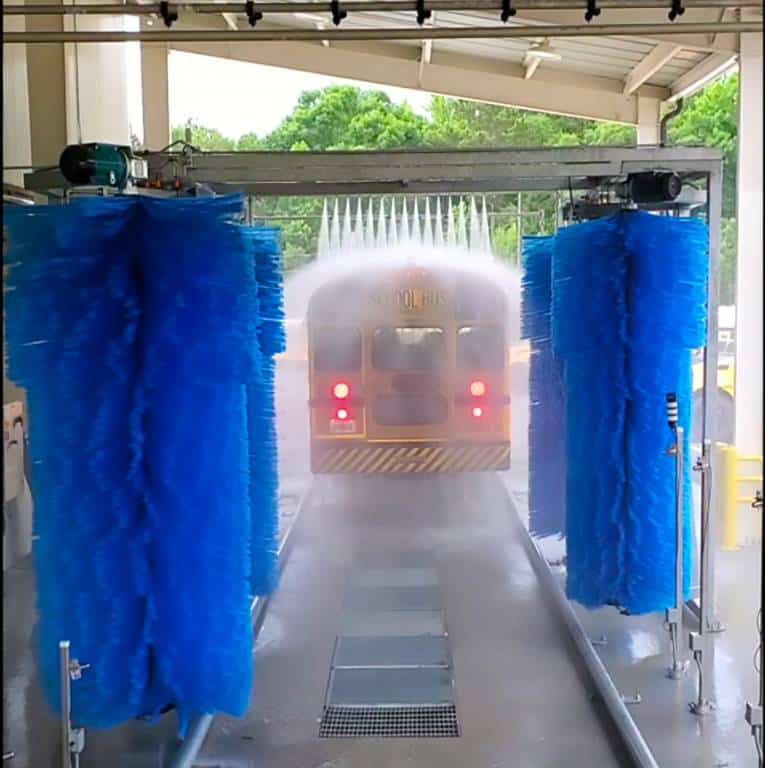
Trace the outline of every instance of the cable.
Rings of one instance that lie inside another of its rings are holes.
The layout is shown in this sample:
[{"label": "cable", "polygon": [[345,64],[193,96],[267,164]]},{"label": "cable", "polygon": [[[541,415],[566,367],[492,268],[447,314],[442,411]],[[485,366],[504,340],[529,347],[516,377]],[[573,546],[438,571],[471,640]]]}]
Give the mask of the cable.
[{"label": "cable", "polygon": [[[78,45],[76,42],[74,45],[75,71],[75,91],[76,113],[78,143],[82,144],[81,108],[80,107],[80,86],[79,63],[79,50]],[[77,30],[77,15],[75,14],[72,21],[73,25],[73,29],[76,34]],[[75,0],[72,0],[71,5],[75,6]]]}]

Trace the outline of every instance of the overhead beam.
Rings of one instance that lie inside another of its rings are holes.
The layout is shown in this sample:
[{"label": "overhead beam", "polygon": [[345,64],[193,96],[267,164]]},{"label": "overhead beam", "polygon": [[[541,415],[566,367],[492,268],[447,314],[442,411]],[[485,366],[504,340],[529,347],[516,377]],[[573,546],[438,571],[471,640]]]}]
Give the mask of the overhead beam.
[{"label": "overhead beam", "polygon": [[639,62],[633,69],[625,80],[624,89],[624,95],[630,95],[646,82],[679,52],[682,48],[674,43],[661,42],[657,44],[648,55]]},{"label": "overhead beam", "polygon": [[[112,4],[98,3],[83,3],[61,7],[58,3],[46,2],[37,3],[35,7],[17,6],[10,0],[3,8],[3,15],[110,15],[114,12]],[[282,13],[331,13],[331,4],[320,0],[276,0],[272,2],[257,0],[254,5],[254,11],[271,14]],[[370,11],[387,12],[417,11],[417,0],[349,0],[343,3],[343,9],[353,13]],[[479,10],[488,11],[501,11],[501,4],[495,0],[432,0],[427,6],[433,10],[455,12]],[[517,11],[582,11],[581,0],[518,0],[512,5]],[[614,10],[667,9],[666,0],[600,0],[597,6],[610,12]],[[711,8],[760,8],[759,0],[684,0],[684,9]],[[241,4],[223,1],[221,2],[192,2],[181,5],[179,10],[203,13],[242,13]],[[160,15],[159,2],[148,3],[125,4],[121,10],[124,15]]]},{"label": "overhead beam", "polygon": [[[422,90],[443,95],[565,115],[633,124],[638,124],[637,94],[624,97],[622,81],[616,79],[574,74],[556,70],[539,70],[532,82],[525,79],[524,66],[437,50],[432,50],[430,63],[421,70],[421,46],[388,43],[338,43],[329,48],[302,42],[255,46],[245,43],[190,43],[172,41],[171,49],[217,57],[228,58],[371,83]],[[667,89],[644,85],[639,92],[645,96],[664,100],[670,95]]]},{"label": "overhead beam", "polygon": [[[669,23],[667,19],[666,4],[663,8],[635,9],[618,8],[608,9],[602,8],[601,16],[592,25],[597,26],[608,23],[622,25],[651,23],[664,26],[664,31],[660,36],[647,32],[637,37],[627,32],[618,36],[646,43],[657,44],[661,42],[673,43],[685,49],[703,52],[738,51],[738,37],[731,28],[728,32],[716,25],[716,40],[711,44],[710,34],[679,34],[678,29],[680,24],[693,23],[707,23],[718,25],[717,9],[705,7],[687,7],[681,22]],[[551,10],[543,8],[519,11],[512,21],[520,24],[559,25],[582,24],[584,9]],[[489,14],[476,12],[489,18]]]},{"label": "overhead beam", "polygon": [[705,35],[711,32],[734,34],[762,33],[762,22],[734,22],[723,24],[703,22],[678,24],[670,27],[667,23],[604,24],[589,26],[581,23],[572,25],[466,26],[419,28],[404,27],[358,28],[323,30],[283,27],[236,31],[205,30],[185,31],[181,30],[135,31],[112,30],[45,32],[3,32],[3,42],[7,44],[78,43],[169,42],[176,40],[191,42],[285,42],[322,40],[339,41],[450,39],[521,39],[539,36],[542,32],[545,37],[626,37],[690,35]]},{"label": "overhead beam", "polygon": [[710,55],[686,73],[679,77],[670,87],[670,101],[689,96],[701,89],[709,82],[729,70],[737,62],[736,54],[715,53]]}]

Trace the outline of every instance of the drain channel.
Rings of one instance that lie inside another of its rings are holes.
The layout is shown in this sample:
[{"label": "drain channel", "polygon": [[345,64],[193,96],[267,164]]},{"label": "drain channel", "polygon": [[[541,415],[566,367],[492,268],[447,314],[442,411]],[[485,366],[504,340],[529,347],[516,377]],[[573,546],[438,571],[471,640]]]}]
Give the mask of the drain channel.
[{"label": "drain channel", "polygon": [[337,638],[319,730],[319,738],[433,738],[456,737],[460,735],[454,693],[453,673],[436,572],[430,557],[409,553],[390,567],[360,568],[351,575],[341,633]]},{"label": "drain channel", "polygon": [[362,738],[366,737],[389,738],[439,738],[460,736],[455,704],[448,704],[440,706],[418,707],[372,706],[361,707],[343,706],[326,706],[320,723],[319,738]]}]

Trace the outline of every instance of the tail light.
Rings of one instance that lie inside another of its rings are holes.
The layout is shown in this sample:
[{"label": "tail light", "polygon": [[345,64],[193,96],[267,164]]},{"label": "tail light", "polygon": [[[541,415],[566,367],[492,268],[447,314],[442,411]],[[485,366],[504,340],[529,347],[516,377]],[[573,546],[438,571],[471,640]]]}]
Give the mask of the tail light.
[{"label": "tail light", "polygon": [[349,417],[349,411],[345,408],[340,408],[336,409],[335,418],[340,421],[346,421]]},{"label": "tail light", "polygon": [[483,408],[479,406],[476,406],[472,408],[472,414],[474,418],[480,418],[483,414]]},{"label": "tail light", "polygon": [[344,400],[348,398],[350,394],[350,387],[346,382],[342,382],[342,381],[335,384],[332,391],[335,398],[339,400]]},{"label": "tail light", "polygon": [[484,381],[476,379],[472,381],[469,386],[470,394],[475,397],[483,397],[486,393],[486,385]]}]

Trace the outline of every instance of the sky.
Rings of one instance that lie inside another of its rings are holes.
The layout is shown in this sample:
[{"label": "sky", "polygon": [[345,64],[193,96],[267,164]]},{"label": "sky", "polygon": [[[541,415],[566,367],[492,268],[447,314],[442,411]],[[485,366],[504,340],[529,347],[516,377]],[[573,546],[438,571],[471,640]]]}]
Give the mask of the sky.
[{"label": "sky", "polygon": [[[353,81],[232,60],[220,59],[182,52],[172,51],[169,58],[170,121],[172,126],[184,124],[189,117],[208,127],[215,128],[225,135],[235,139],[246,133],[254,132],[261,137],[274,129],[294,109],[301,91],[321,88],[334,84],[365,85]],[[431,97],[425,92],[368,84],[368,88],[385,91],[395,103],[408,102],[416,112],[424,114]]]}]

